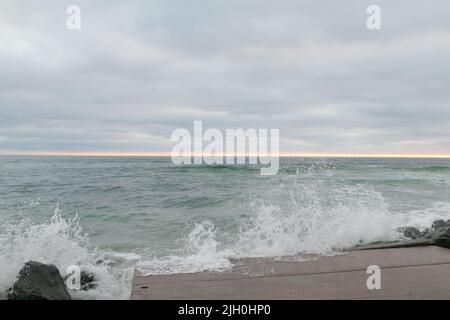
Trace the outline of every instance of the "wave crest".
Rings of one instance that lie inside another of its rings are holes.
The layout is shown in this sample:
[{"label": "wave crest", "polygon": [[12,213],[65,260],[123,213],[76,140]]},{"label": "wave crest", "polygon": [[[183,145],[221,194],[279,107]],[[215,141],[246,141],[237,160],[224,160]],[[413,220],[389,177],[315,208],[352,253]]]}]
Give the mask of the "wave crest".
[{"label": "wave crest", "polygon": [[[83,270],[89,271],[94,273],[98,282],[97,288],[86,292],[79,291],[70,293],[73,297],[82,299],[87,298],[112,299],[128,299],[131,291],[131,278],[134,270],[129,263],[130,257],[113,252],[102,251],[94,248],[90,248],[88,236],[83,233],[77,215],[71,219],[65,219],[61,214],[61,210],[57,207],[49,223],[35,224],[25,220],[15,224],[5,223],[0,233],[0,298],[5,298],[6,290],[12,286],[19,271],[27,261],[34,260],[43,263],[56,265],[63,277],[69,265],[77,265]],[[135,256],[130,258],[139,259]],[[110,267],[114,263],[114,268]]]}]

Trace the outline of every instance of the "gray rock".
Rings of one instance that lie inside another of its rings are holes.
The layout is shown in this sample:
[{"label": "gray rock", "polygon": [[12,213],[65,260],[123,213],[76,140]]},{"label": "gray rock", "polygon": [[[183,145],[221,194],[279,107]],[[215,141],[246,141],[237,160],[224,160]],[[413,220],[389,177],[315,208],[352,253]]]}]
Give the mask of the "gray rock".
[{"label": "gray rock", "polygon": [[443,228],[447,226],[447,222],[443,220],[437,220],[433,222],[432,227],[435,231],[436,230]]},{"label": "gray rock", "polygon": [[434,245],[450,249],[450,221],[436,220],[433,224],[432,228],[427,228],[421,232],[415,228],[409,227],[400,228],[399,231],[403,232],[404,236],[411,239],[407,241],[392,241],[372,243],[368,245],[357,246],[353,249],[364,250],[390,248],[397,248],[419,246]]},{"label": "gray rock", "polygon": [[450,249],[450,227],[447,227],[437,230],[435,234],[431,240],[431,244],[443,247]]},{"label": "gray rock", "polygon": [[20,271],[16,282],[8,291],[8,300],[72,300],[66,288],[64,281],[55,265],[48,265],[33,261],[28,261]]},{"label": "gray rock", "polygon": [[95,289],[97,287],[96,278],[94,274],[86,271],[81,271],[80,278],[80,282],[81,290],[86,291],[91,289]]},{"label": "gray rock", "polygon": [[404,236],[410,239],[417,239],[421,237],[422,235],[422,233],[417,229],[413,227],[405,227],[400,230],[402,231]]},{"label": "gray rock", "polygon": [[421,234],[421,238],[426,239],[430,239],[435,235],[436,231],[436,230],[429,228],[427,228],[423,230]]}]

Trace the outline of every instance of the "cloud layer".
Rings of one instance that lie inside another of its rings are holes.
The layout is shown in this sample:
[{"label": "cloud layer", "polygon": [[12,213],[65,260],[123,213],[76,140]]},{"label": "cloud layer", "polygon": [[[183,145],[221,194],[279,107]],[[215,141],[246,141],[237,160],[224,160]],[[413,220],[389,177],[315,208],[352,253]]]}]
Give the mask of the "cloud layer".
[{"label": "cloud layer", "polygon": [[[157,152],[171,150],[170,134],[176,127],[191,128],[194,120],[203,120],[205,127],[224,128],[279,128],[282,152],[375,153],[450,153],[450,3],[446,1],[376,1],[381,8],[382,28],[379,32],[366,29],[366,8],[374,2],[355,0],[342,2],[285,0],[277,1],[238,0],[156,1],[2,1],[0,15],[0,152],[60,151],[65,152]],[[66,28],[66,8],[71,3],[81,7],[82,30],[70,31]]]}]

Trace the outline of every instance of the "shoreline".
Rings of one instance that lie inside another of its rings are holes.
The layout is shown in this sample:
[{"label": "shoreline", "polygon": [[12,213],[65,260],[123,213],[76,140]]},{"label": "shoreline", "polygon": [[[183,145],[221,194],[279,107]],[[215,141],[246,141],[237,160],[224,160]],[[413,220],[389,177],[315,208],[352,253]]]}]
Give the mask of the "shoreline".
[{"label": "shoreline", "polygon": [[[281,261],[271,258],[249,258],[236,260],[231,270],[223,272],[203,272],[199,273],[145,276],[136,271],[133,280],[131,300],[221,300],[225,299],[244,300],[256,299],[261,300],[356,299],[450,299],[450,249],[434,246],[419,246],[415,247],[362,250],[349,251],[345,254],[304,261]],[[372,265],[380,266],[381,282],[381,289],[369,290],[367,286],[368,273],[367,268]]]}]

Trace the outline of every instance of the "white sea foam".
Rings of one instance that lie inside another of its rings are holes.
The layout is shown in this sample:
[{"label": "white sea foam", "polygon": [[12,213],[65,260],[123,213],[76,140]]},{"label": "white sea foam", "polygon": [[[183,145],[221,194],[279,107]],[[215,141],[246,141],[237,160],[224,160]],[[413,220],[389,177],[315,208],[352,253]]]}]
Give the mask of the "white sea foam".
[{"label": "white sea foam", "polygon": [[129,298],[131,287],[132,267],[125,262],[136,257],[120,256],[113,252],[104,252],[90,248],[88,238],[84,235],[76,217],[72,219],[64,219],[61,215],[61,211],[57,208],[49,223],[39,224],[32,224],[26,221],[22,221],[17,224],[4,224],[0,234],[0,298],[5,298],[5,292],[15,281],[17,274],[26,261],[32,260],[55,265],[64,277],[68,265],[78,265],[81,269],[95,273],[98,283],[98,288],[87,292],[79,291],[70,293],[76,298],[125,299]]},{"label": "white sea foam", "polygon": [[208,221],[204,221],[195,225],[193,229],[186,238],[183,253],[175,254],[160,258],[154,257],[138,263],[137,269],[146,274],[161,274],[184,273],[188,273],[204,271],[220,271],[231,267],[231,262],[227,259],[232,253],[228,250],[221,250],[218,248],[219,244],[216,238],[216,234],[217,230],[213,223]]},{"label": "white sea foam", "polygon": [[[400,227],[409,225],[421,228],[430,227],[435,219],[450,219],[450,203],[437,203],[424,210],[416,210],[402,213],[390,211],[381,193],[360,186],[340,188],[336,187],[313,186],[309,183],[294,183],[279,187],[277,190],[272,190],[260,200],[250,202],[250,214],[245,218],[238,218],[236,230],[226,232],[217,228],[210,221],[204,221],[196,225],[186,239],[184,252],[161,258],[149,259],[139,264],[138,269],[147,274],[163,274],[196,272],[206,270],[222,270],[232,267],[228,258],[257,257],[300,257],[306,254],[333,255],[359,244],[367,244],[378,241],[401,240]],[[217,238],[229,240],[221,242]]]},{"label": "white sea foam", "polygon": [[137,266],[139,270],[147,274],[158,274],[202,271],[207,270],[223,270],[232,266],[227,258],[254,257],[280,257],[312,253],[327,255],[337,253],[342,249],[350,248],[358,244],[384,240],[398,239],[399,235],[395,228],[401,225],[402,217],[390,214],[381,194],[359,187],[331,190],[326,194],[318,193],[312,188],[301,185],[295,188],[291,185],[271,192],[269,196],[261,201],[251,202],[251,214],[246,218],[242,218],[236,223],[238,227],[219,238],[229,240],[220,244],[217,239],[217,234],[224,231],[217,229],[211,222],[207,221],[197,224],[186,239],[185,253],[173,255],[164,258],[146,260]]},{"label": "white sea foam", "polygon": [[79,224],[78,218],[64,219],[58,207],[49,223],[34,224],[24,221],[17,224],[5,224],[0,233],[0,298],[4,298],[4,291],[14,283],[16,275],[26,261],[33,260],[56,265],[63,275],[68,265],[76,264],[85,270],[95,273],[99,283],[96,289],[85,292],[71,292],[75,298],[84,299],[98,298],[105,299],[129,299],[134,267],[146,274],[165,274],[228,270],[232,265],[229,258],[250,257],[272,257],[295,256],[311,253],[326,255],[338,253],[343,249],[350,248],[358,244],[382,240],[392,240],[400,238],[397,228],[408,224],[419,228],[429,227],[435,219],[450,219],[450,203],[436,203],[424,210],[416,210],[405,213],[392,213],[380,193],[365,188],[361,186],[340,188],[336,187],[325,188],[321,186],[317,188],[311,185],[294,183],[280,187],[257,200],[249,202],[247,217],[240,217],[236,222],[236,227],[226,232],[209,221],[203,221],[194,225],[190,232],[184,238],[184,245],[176,252],[160,257],[148,256],[144,259],[134,253],[108,252],[91,247]]},{"label": "white sea foam", "polygon": [[275,205],[269,206],[261,206],[257,214],[242,225],[237,249],[241,255],[256,256],[277,256],[313,253],[320,254],[331,254],[342,249],[350,248],[361,243],[368,243],[381,240],[394,240],[398,235],[393,226],[400,224],[398,218],[390,214],[380,194],[356,188],[351,188],[345,190],[333,191],[331,195],[335,200],[331,207],[329,203],[330,199],[325,196],[321,199],[317,198],[313,201],[303,201],[299,199],[288,207]]},{"label": "white sea foam", "polygon": [[402,225],[406,225],[414,227],[421,229],[425,228],[429,228],[434,221],[439,219],[444,220],[450,220],[450,203],[446,202],[436,202],[426,208],[421,210],[413,210],[409,212],[405,213],[398,213],[402,218]]}]

